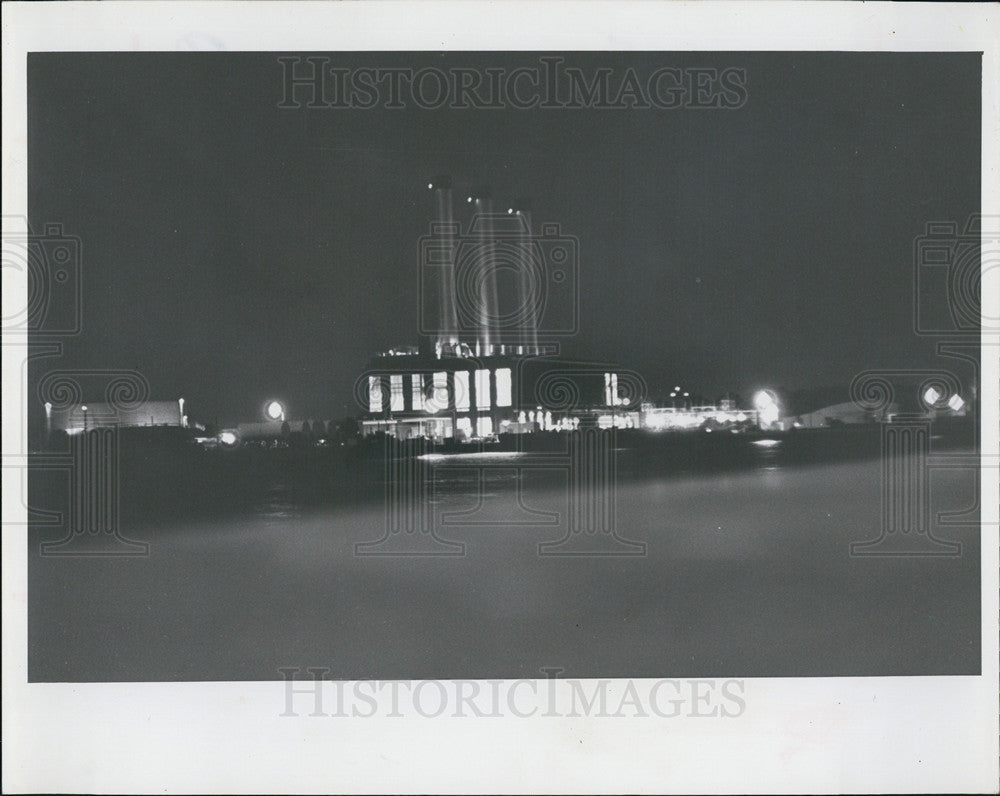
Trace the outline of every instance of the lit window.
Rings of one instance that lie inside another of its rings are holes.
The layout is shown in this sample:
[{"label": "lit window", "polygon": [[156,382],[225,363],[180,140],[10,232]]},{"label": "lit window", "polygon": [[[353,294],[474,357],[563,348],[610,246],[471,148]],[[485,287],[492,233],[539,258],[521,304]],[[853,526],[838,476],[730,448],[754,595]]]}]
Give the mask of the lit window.
[{"label": "lit window", "polygon": [[425,402],[425,410],[432,413],[448,409],[448,398],[447,375],[445,372],[435,372],[432,377],[432,393],[430,399]]},{"label": "lit window", "polygon": [[470,417],[462,417],[457,419],[457,429],[460,434],[468,438],[472,436],[472,425]]},{"label": "lit window", "polygon": [[411,374],[411,398],[413,411],[422,411],[424,407],[423,378],[421,374]]},{"label": "lit window", "polygon": [[495,371],[496,379],[496,391],[497,389],[496,403],[498,407],[509,407],[512,403],[512,399],[511,368],[503,368]]},{"label": "lit window", "polygon": [[376,376],[369,376],[369,412],[374,413],[378,413],[382,411],[382,403],[383,397],[380,377]]},{"label": "lit window", "polygon": [[399,412],[404,410],[404,400],[403,375],[392,375],[390,378],[390,411],[395,412]]},{"label": "lit window", "polygon": [[455,403],[457,411],[468,411],[470,406],[469,373],[465,371],[456,371],[454,375],[455,379]]},{"label": "lit window", "polygon": [[475,380],[477,396],[477,409],[483,410],[490,408],[490,371],[485,369],[475,370]]},{"label": "lit window", "polygon": [[483,437],[492,435],[493,431],[492,418],[488,416],[482,416],[478,418],[477,426],[478,436]]}]

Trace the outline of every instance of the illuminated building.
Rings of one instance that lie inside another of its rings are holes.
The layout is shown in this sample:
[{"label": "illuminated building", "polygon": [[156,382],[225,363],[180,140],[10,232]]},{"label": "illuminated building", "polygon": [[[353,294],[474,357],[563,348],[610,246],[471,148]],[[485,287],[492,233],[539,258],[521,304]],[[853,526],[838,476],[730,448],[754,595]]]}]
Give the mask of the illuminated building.
[{"label": "illuminated building", "polygon": [[[743,423],[749,416],[730,407],[693,407],[685,391],[680,409],[661,410],[644,403],[645,384],[638,374],[607,364],[568,361],[557,356],[558,343],[540,338],[558,336],[540,316],[552,304],[550,292],[574,277],[572,262],[546,257],[566,241],[552,231],[533,236],[530,214],[522,201],[501,214],[493,213],[489,192],[479,188],[464,198],[473,219],[466,236],[454,220],[451,181],[439,176],[427,184],[436,201],[432,234],[422,241],[421,327],[423,346],[391,349],[371,360],[359,383],[358,396],[366,410],[360,424],[363,436],[382,433],[398,438],[481,439],[507,434],[573,430],[583,426],[624,429],[711,428]],[[498,284],[498,274],[505,277],[506,295]]]},{"label": "illuminated building", "polygon": [[187,417],[184,413],[184,398],[173,401],[144,401],[135,406],[123,406],[110,403],[97,403],[81,404],[66,408],[55,408],[50,404],[45,405],[47,432],[62,431],[72,435],[87,430],[99,428],[176,427],[188,427]]}]

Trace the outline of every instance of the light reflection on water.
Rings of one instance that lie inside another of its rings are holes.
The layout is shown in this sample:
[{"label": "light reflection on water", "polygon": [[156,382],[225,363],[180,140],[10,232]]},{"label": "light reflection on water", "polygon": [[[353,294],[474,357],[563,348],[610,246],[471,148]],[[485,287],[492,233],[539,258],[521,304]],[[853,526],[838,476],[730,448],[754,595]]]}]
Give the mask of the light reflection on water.
[{"label": "light reflection on water", "polygon": [[[407,471],[426,481],[425,500],[432,505],[447,508],[467,503],[471,500],[488,501],[526,492],[565,491],[568,481],[568,469],[565,459],[553,455],[505,451],[476,451],[467,453],[427,454],[416,457],[416,470]],[[754,472],[764,477],[761,484],[770,490],[781,486],[781,473],[799,467],[798,463],[788,461],[781,439],[752,440],[746,450],[751,458],[734,467],[707,472],[682,456],[671,462],[668,471],[646,470],[643,459],[637,459],[635,449],[617,447],[613,480],[617,492],[633,483],[654,484],[667,489],[692,479],[723,485],[741,473]],[[309,503],[316,503],[315,494],[305,499],[294,481],[273,481],[252,508],[253,515],[274,523],[293,521],[301,518]],[[411,485],[397,480],[390,483],[384,468],[379,466],[368,485],[373,488],[367,504],[374,505],[383,502],[387,493],[394,489],[406,491]],[[321,503],[340,503],[335,486]]]},{"label": "light reflection on water", "polygon": [[[537,677],[541,666],[561,666],[573,677],[821,676],[970,673],[979,665],[979,534],[953,527],[941,536],[964,539],[963,556],[947,559],[859,559],[849,554],[849,544],[877,535],[881,510],[879,459],[800,465],[766,457],[762,448],[753,466],[722,472],[624,472],[616,485],[616,527],[623,537],[647,543],[645,555],[621,558],[540,556],[539,543],[557,541],[566,534],[566,481],[491,467],[477,473],[434,471],[435,522],[442,538],[465,544],[463,556],[359,557],[354,545],[380,540],[386,520],[381,483],[363,500],[351,502],[335,496],[316,506],[297,495],[294,479],[276,479],[259,494],[255,516],[175,520],[148,537],[138,525],[128,529],[138,538],[150,538],[154,554],[138,560],[31,558],[30,656],[34,677],[43,680],[274,680],[279,666],[329,666],[337,679]],[[935,485],[933,509],[954,511],[968,505],[975,474],[949,469]],[[559,513],[558,524],[543,522],[543,511]],[[451,511],[457,522],[444,524],[442,513]]]}]

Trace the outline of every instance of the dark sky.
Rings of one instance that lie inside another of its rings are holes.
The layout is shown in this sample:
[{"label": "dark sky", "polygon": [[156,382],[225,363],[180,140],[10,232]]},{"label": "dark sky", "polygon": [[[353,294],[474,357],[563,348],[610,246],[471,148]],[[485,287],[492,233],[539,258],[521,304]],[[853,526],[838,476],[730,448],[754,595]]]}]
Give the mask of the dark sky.
[{"label": "dark sky", "polygon": [[[154,398],[185,397],[197,418],[227,423],[258,418],[261,403],[271,395],[285,398],[292,416],[337,417],[355,413],[351,386],[374,352],[417,341],[418,242],[432,216],[428,176],[449,172],[460,186],[487,183],[500,203],[529,196],[535,223],[555,222],[580,241],[581,330],[563,346],[570,356],[614,361],[642,372],[655,391],[679,383],[709,395],[767,385],[790,389],[842,383],[864,368],[933,365],[933,342],[912,334],[912,244],[928,220],[963,219],[980,208],[980,58],[978,54],[733,53],[566,53],[565,64],[591,71],[601,66],[647,74],[662,66],[746,69],[747,101],[739,110],[703,109],[281,109],[282,69],[275,54],[31,54],[29,57],[29,214],[34,229],[55,220],[83,240],[83,334],[67,342],[63,360],[44,367],[134,368],[148,376]],[[540,53],[354,54],[330,55],[342,67],[535,67]]]}]

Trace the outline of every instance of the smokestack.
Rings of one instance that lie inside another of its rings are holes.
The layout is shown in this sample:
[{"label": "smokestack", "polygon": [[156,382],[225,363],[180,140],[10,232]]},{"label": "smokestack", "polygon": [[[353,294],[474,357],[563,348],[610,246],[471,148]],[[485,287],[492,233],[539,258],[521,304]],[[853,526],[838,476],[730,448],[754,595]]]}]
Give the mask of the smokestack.
[{"label": "smokestack", "polygon": [[488,188],[478,188],[466,200],[471,204],[474,215],[473,228],[476,232],[479,252],[475,266],[477,272],[474,276],[479,289],[478,300],[478,332],[479,354],[486,355],[493,353],[493,347],[499,343],[498,324],[499,317],[497,295],[495,249],[495,242],[493,233],[492,202]]},{"label": "smokestack", "polygon": [[543,284],[539,283],[533,270],[535,263],[532,255],[531,216],[528,201],[518,200],[508,212],[520,219],[517,240],[519,283],[519,304],[523,312],[523,325],[521,331],[525,353],[533,355],[538,353],[538,320],[539,298],[538,291],[545,289]]},{"label": "smokestack", "polygon": [[437,234],[443,252],[447,252],[447,261],[440,265],[438,333],[436,344],[439,354],[443,346],[455,346],[458,342],[458,322],[456,305],[454,256],[455,250],[451,178],[443,174],[434,177],[427,187],[435,194]]}]

